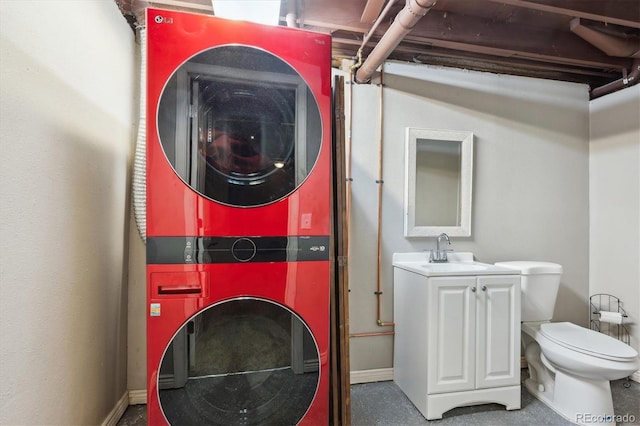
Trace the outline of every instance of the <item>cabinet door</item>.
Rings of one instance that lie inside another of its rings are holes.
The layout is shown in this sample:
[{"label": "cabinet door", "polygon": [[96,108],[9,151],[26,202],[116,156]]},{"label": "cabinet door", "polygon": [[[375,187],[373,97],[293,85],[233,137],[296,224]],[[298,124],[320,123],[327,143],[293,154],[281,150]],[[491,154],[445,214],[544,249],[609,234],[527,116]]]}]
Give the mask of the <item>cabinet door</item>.
[{"label": "cabinet door", "polygon": [[476,384],[477,388],[485,388],[518,384],[520,380],[520,279],[516,276],[487,276],[478,278],[477,347]]},{"label": "cabinet door", "polygon": [[428,284],[429,299],[428,306],[428,393],[430,394],[473,389],[475,384],[475,355],[476,277],[437,277],[429,279]]}]

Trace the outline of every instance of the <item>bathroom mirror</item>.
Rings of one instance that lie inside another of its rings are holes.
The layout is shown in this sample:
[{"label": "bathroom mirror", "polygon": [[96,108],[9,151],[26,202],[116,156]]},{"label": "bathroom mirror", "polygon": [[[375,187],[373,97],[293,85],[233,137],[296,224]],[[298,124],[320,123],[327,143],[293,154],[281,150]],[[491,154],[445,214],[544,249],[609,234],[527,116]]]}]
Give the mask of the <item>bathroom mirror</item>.
[{"label": "bathroom mirror", "polygon": [[450,236],[471,236],[472,167],[473,161],[473,132],[430,129],[406,128],[405,187],[405,237],[434,237],[444,232]]}]

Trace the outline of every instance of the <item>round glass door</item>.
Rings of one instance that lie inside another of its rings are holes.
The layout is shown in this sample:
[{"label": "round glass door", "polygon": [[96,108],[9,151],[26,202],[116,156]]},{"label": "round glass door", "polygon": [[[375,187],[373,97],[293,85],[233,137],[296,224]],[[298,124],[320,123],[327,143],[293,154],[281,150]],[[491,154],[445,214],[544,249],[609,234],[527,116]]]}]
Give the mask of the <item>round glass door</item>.
[{"label": "round glass door", "polygon": [[158,384],[160,405],[170,425],[294,425],[300,421],[313,401],[319,381],[319,358],[317,346],[308,328],[300,318],[282,305],[261,299],[243,298],[228,301],[209,307],[187,322],[173,338],[162,359]]},{"label": "round glass door", "polygon": [[186,61],[175,71],[162,92],[157,115],[159,137],[167,159],[181,179],[197,192],[210,199],[228,205],[247,207],[265,205],[283,198],[295,190],[309,175],[318,157],[322,136],[320,112],[314,96],[305,82],[295,70],[281,59],[260,49],[244,46],[220,46],[203,52]]}]

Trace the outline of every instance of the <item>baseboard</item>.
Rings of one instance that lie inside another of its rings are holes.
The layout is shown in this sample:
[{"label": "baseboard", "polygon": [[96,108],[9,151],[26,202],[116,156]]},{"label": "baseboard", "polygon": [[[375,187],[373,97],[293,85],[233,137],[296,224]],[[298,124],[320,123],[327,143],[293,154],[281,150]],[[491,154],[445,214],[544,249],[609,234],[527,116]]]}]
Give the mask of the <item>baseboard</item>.
[{"label": "baseboard", "polygon": [[128,404],[131,405],[135,405],[146,404],[147,402],[147,393],[146,389],[141,389],[143,390],[131,390],[129,391],[129,395]]},{"label": "baseboard", "polygon": [[383,368],[381,369],[375,369],[355,371],[351,371],[350,376],[350,384],[368,383],[371,382],[388,381],[393,380],[393,368]]},{"label": "baseboard", "polygon": [[129,404],[129,392],[125,391],[114,407],[103,422],[102,421],[102,426],[116,426],[118,422],[124,413],[127,408]]}]

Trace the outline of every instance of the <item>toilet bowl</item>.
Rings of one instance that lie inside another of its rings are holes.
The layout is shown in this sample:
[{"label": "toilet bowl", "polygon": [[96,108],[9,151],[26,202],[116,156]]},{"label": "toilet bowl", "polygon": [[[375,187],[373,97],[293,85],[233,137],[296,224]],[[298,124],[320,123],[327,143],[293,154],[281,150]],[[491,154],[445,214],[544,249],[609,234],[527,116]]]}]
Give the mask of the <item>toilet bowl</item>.
[{"label": "toilet bowl", "polygon": [[562,271],[562,265],[545,262],[516,261],[495,263],[496,265],[518,270],[521,274],[522,318],[522,341],[530,375],[525,381],[526,388],[534,396],[571,422],[584,425],[605,425],[616,424],[609,381],[620,379],[630,375],[640,367],[637,351],[624,343],[604,334],[567,322],[551,322]]},{"label": "toilet bowl", "polygon": [[525,386],[531,394],[573,423],[589,425],[611,424],[614,417],[613,404],[610,387],[610,380],[617,380],[630,375],[639,367],[638,354],[633,348],[613,338],[568,322],[557,323],[522,323],[523,339],[526,343],[525,356],[529,365],[530,376],[525,382]]},{"label": "toilet bowl", "polygon": [[589,379],[600,380],[615,380],[630,376],[638,367],[638,354],[634,349],[620,341],[596,331],[581,327],[569,322],[541,324],[539,333],[541,338],[536,340],[541,347],[544,355],[552,364],[575,375]]}]

